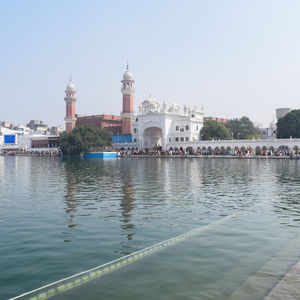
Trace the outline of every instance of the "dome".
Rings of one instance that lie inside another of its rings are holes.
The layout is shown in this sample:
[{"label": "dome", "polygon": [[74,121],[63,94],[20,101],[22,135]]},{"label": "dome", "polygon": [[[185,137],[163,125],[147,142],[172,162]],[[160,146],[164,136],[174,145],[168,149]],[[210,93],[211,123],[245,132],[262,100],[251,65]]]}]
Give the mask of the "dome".
[{"label": "dome", "polygon": [[131,72],[127,69],[124,73],[123,76],[123,80],[129,81],[133,81],[133,76]]},{"label": "dome", "polygon": [[155,100],[155,99],[151,97],[151,93],[150,95],[147,99],[143,101],[142,105],[142,109],[144,113],[154,112],[158,112],[160,107],[160,106],[159,102]]},{"label": "dome", "polygon": [[72,82],[70,78],[70,81],[67,86],[66,91],[71,92],[76,92],[76,90],[75,86]]},{"label": "dome", "polygon": [[128,60],[127,63],[126,70],[123,75],[123,80],[126,81],[133,81],[133,76],[129,69]]},{"label": "dome", "polygon": [[159,105],[159,102],[151,96],[151,93],[150,96],[143,102],[149,104],[151,103],[154,104]]}]

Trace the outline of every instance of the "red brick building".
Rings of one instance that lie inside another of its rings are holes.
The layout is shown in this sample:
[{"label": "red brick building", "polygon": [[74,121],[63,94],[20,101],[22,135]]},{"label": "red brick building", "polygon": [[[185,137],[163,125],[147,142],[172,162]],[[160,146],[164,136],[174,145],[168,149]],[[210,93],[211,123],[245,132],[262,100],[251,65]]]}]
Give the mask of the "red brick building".
[{"label": "red brick building", "polygon": [[76,115],[77,120],[76,122],[76,126],[89,125],[90,125],[95,128],[99,128],[104,129],[110,132],[114,135],[121,134],[122,130],[121,125],[122,127],[122,118],[121,116],[109,115],[100,115],[84,116]]},{"label": "red brick building", "polygon": [[75,96],[76,90],[74,85],[71,80],[67,86],[65,99],[66,103],[66,115],[65,119],[67,132],[71,131],[75,126],[86,125],[90,125],[96,128],[101,128],[106,130],[110,132],[114,135],[123,134],[132,134],[132,122],[134,117],[133,110],[133,97],[134,91],[133,84],[134,82],[132,73],[129,71],[128,64],[126,70],[123,75],[122,86],[121,90],[123,97],[123,107],[122,111],[121,116],[113,115],[105,115],[107,114],[100,115],[82,116],[84,115],[75,114],[75,104],[76,100]]},{"label": "red brick building", "polygon": [[204,121],[213,120],[218,122],[219,123],[226,124],[228,121],[228,119],[216,117],[204,117]]}]

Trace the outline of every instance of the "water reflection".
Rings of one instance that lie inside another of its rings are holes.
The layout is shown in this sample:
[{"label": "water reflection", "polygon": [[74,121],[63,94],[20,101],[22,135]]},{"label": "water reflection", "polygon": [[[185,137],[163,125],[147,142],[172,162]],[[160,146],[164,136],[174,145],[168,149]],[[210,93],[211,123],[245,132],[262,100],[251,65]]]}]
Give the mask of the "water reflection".
[{"label": "water reflection", "polygon": [[[201,247],[207,248],[206,253],[223,251],[225,245],[232,248],[228,250],[234,259],[245,253],[243,247],[264,245],[266,240],[278,239],[283,245],[298,229],[291,226],[300,226],[300,161],[278,160],[178,159],[117,159],[111,160],[89,159],[67,159],[39,157],[0,157],[0,221],[2,225],[0,236],[3,245],[0,249],[1,267],[11,273],[1,272],[0,281],[3,282],[0,298],[7,299],[20,293],[98,265],[218,220],[224,216],[233,214],[240,210],[261,204],[260,209],[251,209],[254,215],[245,214],[243,220],[233,227],[237,234],[210,232]],[[214,277],[217,269],[208,264],[206,269],[200,268],[207,279],[207,269]],[[218,252],[212,258],[220,257],[221,263],[226,262]],[[196,248],[195,260],[199,258],[200,250]],[[257,238],[257,243],[252,244],[251,236]],[[226,241],[227,237],[233,238],[232,242]],[[242,238],[240,244],[234,238]],[[186,253],[182,252],[178,263]],[[34,280],[27,284],[28,277]],[[201,262],[208,262],[205,256]],[[213,243],[208,247],[208,239]],[[259,230],[252,226],[260,225]],[[224,273],[227,278],[228,270]]]},{"label": "water reflection", "polygon": [[288,226],[300,226],[300,188],[299,190],[300,182],[299,173],[300,169],[300,165],[298,161],[280,160],[274,166],[274,171],[276,178],[276,183],[273,184],[276,189],[276,194],[274,202],[274,211],[281,220],[281,224]]},{"label": "water reflection", "polygon": [[64,165],[66,184],[66,189],[65,187],[66,192],[64,196],[66,206],[65,210],[68,216],[66,220],[67,226],[67,230],[63,232],[64,238],[64,242],[71,242],[75,237],[69,229],[77,226],[75,219],[75,215],[77,211],[78,201],[77,203],[76,195],[78,192],[78,183],[79,181],[76,171],[78,168],[78,160],[65,160]]},{"label": "water reflection", "polygon": [[[132,240],[134,236],[136,230],[136,226],[133,221],[134,213],[133,215],[133,210],[135,207],[135,184],[133,176],[133,172],[134,172],[132,164],[130,164],[130,161],[126,161],[123,167],[124,173],[121,178],[122,178],[122,194],[120,204],[122,211],[122,217],[121,222],[124,224],[120,225],[124,232],[123,233],[127,238],[128,240]],[[124,248],[128,248],[128,246],[125,242],[122,246]],[[123,253],[127,254],[131,252],[125,251]]]}]

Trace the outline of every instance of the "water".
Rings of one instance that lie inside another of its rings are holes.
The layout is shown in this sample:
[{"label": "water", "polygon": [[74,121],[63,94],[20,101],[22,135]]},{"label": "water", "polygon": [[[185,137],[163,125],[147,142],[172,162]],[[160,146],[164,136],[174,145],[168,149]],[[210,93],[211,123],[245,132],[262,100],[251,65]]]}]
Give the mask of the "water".
[{"label": "water", "polygon": [[211,229],[148,256],[136,262],[53,298],[62,299],[154,299],[248,299],[262,299],[287,270],[299,259],[300,235],[300,162],[293,160],[242,160],[161,158],[100,160],[96,159],[68,159],[36,157],[0,157],[0,266],[0,299],[6,299],[55,281],[113,260],[237,213],[241,214]]}]

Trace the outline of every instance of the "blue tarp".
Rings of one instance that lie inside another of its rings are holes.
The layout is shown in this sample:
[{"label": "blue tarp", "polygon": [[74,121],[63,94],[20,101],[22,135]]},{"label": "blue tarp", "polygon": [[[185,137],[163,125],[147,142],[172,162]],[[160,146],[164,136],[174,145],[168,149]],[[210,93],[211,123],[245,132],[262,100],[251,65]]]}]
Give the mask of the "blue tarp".
[{"label": "blue tarp", "polygon": [[116,158],[118,154],[117,152],[90,152],[88,153],[84,153],[84,157],[89,158]]},{"label": "blue tarp", "polygon": [[15,135],[4,135],[4,143],[7,144],[15,144]]},{"label": "blue tarp", "polygon": [[112,138],[112,142],[115,143],[131,143],[132,141],[132,134],[125,134],[121,135],[113,135]]}]

